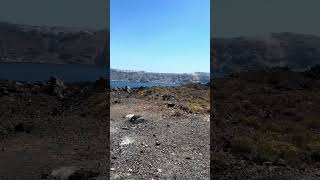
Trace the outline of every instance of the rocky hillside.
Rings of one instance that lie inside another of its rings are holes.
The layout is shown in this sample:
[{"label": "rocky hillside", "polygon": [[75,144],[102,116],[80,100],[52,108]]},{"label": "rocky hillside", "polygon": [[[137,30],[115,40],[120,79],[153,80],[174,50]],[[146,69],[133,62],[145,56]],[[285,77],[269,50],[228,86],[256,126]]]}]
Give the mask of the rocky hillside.
[{"label": "rocky hillside", "polygon": [[296,70],[305,70],[316,64],[320,64],[320,37],[311,35],[288,33],[273,33],[266,37],[249,37],[227,38],[218,38],[211,40],[211,55],[213,58],[212,68],[217,75],[254,69],[267,67],[286,66]]},{"label": "rocky hillside", "polygon": [[79,64],[100,65],[104,65],[108,62],[106,60],[109,55],[109,43],[109,32],[106,30],[97,31],[72,28],[56,27],[20,25],[1,22],[0,25],[0,62],[4,62],[9,63],[13,62],[24,63],[43,63],[66,64]]},{"label": "rocky hillside", "polygon": [[212,179],[298,179],[319,179],[320,175],[318,170],[320,162],[320,121],[319,117],[320,99],[320,66],[315,66],[309,70],[302,72],[295,72],[285,68],[273,68],[262,70],[255,70],[233,74],[222,78],[215,78],[212,83],[211,89],[213,93],[211,107],[211,138],[212,147],[211,156]]},{"label": "rocky hillside", "polygon": [[111,69],[110,74],[110,76],[111,80],[118,81],[128,81],[147,82],[151,82],[172,83],[188,83],[192,82],[197,83],[205,83],[209,82],[209,73],[198,72],[191,74],[163,73],[153,73],[142,71],[127,71]]}]

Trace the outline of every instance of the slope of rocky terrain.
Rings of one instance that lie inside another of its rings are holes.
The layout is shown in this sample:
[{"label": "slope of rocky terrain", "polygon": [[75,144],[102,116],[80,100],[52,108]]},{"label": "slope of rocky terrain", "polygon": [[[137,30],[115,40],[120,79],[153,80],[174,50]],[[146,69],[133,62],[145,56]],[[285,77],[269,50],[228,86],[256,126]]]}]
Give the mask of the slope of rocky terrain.
[{"label": "slope of rocky terrain", "polygon": [[221,78],[217,78],[213,80],[212,85],[211,143],[212,147],[211,154],[212,161],[211,162],[212,171],[211,176],[215,179],[309,179],[320,179],[320,150],[319,146],[320,140],[320,110],[320,66],[315,66],[311,70],[304,72],[294,72],[286,68],[275,68],[263,70],[255,70],[234,74]]},{"label": "slope of rocky terrain", "polygon": [[0,24],[0,62],[11,63],[42,63],[65,64],[78,64],[101,65],[106,65],[109,54],[109,32],[106,30],[92,30],[58,27],[34,26],[13,24],[2,22]]},{"label": "slope of rocky terrain", "polygon": [[211,64],[213,72],[218,76],[235,72],[239,72],[247,70],[268,67],[286,66],[295,70],[305,70],[316,64],[320,64],[320,37],[312,35],[299,34],[293,33],[273,33],[266,37],[248,37],[226,38],[216,38],[211,40],[211,55],[214,62]]},{"label": "slope of rocky terrain", "polygon": [[59,79],[52,78],[47,82],[26,82],[4,81],[0,81],[0,179],[7,180],[15,180],[28,179],[32,180],[43,179],[84,179],[95,178],[108,179],[109,173],[109,116],[108,93],[103,86],[93,86],[93,83],[85,84],[73,84],[66,85]]},{"label": "slope of rocky terrain", "polygon": [[184,73],[185,74],[169,73],[154,73],[142,71],[125,71],[121,70],[111,69],[110,74],[110,76],[111,80],[118,81],[127,81],[146,82],[150,82],[171,83],[175,83],[179,84],[190,83],[208,83],[209,81],[209,73],[199,72],[194,73],[190,74]]}]

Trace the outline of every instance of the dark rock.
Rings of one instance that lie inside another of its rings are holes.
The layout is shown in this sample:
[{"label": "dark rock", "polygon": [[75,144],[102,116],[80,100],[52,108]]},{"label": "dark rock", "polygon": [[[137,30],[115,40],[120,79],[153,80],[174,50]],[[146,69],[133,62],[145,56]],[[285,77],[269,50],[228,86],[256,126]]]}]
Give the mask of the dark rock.
[{"label": "dark rock", "polygon": [[167,103],[167,107],[171,108],[175,106],[175,104],[173,103]]},{"label": "dark rock", "polygon": [[87,117],[87,114],[83,112],[84,113],[80,113],[80,116],[83,117]]},{"label": "dark rock", "polygon": [[316,162],[320,162],[320,152],[312,152],[311,156],[312,160],[314,160]]},{"label": "dark rock", "polygon": [[24,123],[18,123],[18,124],[14,126],[14,131],[18,133],[18,132],[22,132],[31,133],[32,128],[33,130],[33,126],[32,124]]},{"label": "dark rock", "polygon": [[139,124],[145,122],[145,120],[142,116],[138,115],[130,114],[125,117],[129,118],[129,122],[133,124]]},{"label": "dark rock", "polygon": [[49,176],[49,174],[47,173],[42,173],[41,176],[42,179],[47,179]]},{"label": "dark rock", "polygon": [[162,94],[162,99],[165,100],[174,100],[175,99],[173,95],[167,94],[163,95]]},{"label": "dark rock", "polygon": [[113,156],[112,155],[112,159],[117,159],[117,157]]},{"label": "dark rock", "polygon": [[89,180],[91,178],[97,177],[99,174],[100,173],[90,170],[80,169],[76,171],[67,179],[70,180]]},{"label": "dark rock", "polygon": [[25,130],[24,124],[22,123],[17,124],[14,128],[15,132],[24,132]]}]

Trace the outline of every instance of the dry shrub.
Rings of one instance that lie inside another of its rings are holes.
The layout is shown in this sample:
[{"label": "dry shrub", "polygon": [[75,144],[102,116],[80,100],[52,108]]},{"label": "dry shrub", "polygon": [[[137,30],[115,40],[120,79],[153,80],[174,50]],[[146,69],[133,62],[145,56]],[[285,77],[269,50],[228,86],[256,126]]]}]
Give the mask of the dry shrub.
[{"label": "dry shrub", "polygon": [[260,159],[270,161],[274,161],[280,158],[288,160],[299,160],[302,156],[302,151],[294,145],[292,143],[280,141],[273,140],[271,141],[260,141],[257,145],[256,153],[256,157]]}]

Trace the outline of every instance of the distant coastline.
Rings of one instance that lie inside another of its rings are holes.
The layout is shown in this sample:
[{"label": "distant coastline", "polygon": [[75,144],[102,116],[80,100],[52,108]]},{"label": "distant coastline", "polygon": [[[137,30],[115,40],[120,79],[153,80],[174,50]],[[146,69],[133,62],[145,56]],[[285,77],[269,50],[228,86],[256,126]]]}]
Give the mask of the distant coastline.
[{"label": "distant coastline", "polygon": [[158,73],[142,71],[133,71],[114,69],[110,69],[110,77],[111,81],[133,82],[144,82],[165,83],[176,84],[197,83],[206,83],[210,81],[210,73],[199,72],[195,73]]}]

